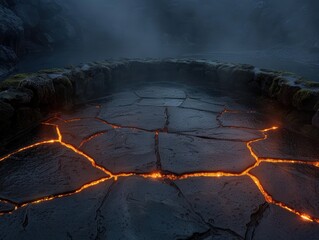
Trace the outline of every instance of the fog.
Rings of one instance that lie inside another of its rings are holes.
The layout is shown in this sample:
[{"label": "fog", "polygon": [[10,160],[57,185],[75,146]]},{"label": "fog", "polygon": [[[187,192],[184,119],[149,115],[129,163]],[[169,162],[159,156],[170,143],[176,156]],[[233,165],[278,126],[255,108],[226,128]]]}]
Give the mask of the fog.
[{"label": "fog", "polygon": [[291,71],[312,79],[319,79],[319,14],[319,0],[269,0],[265,1],[253,0],[90,0],[58,0],[64,7],[64,14],[69,15],[77,25],[80,32],[79,37],[69,46],[68,51],[55,51],[54,56],[37,57],[39,63],[31,66],[28,59],[20,64],[20,71],[36,67],[40,68],[62,66],[90,61],[122,57],[192,57],[252,64],[260,67]]},{"label": "fog", "polygon": [[319,19],[318,15],[319,5],[318,1],[283,0],[279,1],[275,0],[261,1],[253,0],[129,0],[72,0],[69,4],[69,10],[73,17],[78,19],[83,33],[83,43],[88,47],[107,49],[111,52],[129,56],[134,55],[141,56],[148,55],[152,56],[173,55],[177,53],[196,53],[200,52],[244,50],[267,49],[290,47],[305,49],[309,50],[319,48],[318,28],[319,24]]}]

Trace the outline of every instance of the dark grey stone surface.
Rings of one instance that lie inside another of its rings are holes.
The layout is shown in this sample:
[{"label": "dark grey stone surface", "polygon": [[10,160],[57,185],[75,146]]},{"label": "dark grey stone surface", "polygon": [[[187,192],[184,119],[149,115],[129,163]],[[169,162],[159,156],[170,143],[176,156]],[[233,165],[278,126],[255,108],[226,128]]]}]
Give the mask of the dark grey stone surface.
[{"label": "dark grey stone surface", "polygon": [[181,99],[185,99],[186,97],[186,95],[184,91],[180,89],[172,87],[152,86],[150,87],[146,87],[136,91],[135,92],[139,97],[144,98],[164,98]]},{"label": "dark grey stone surface", "polygon": [[112,181],[108,181],[75,195],[67,197],[55,199],[54,201],[49,201],[27,206],[16,211],[11,214],[0,217],[1,230],[6,229],[6,231],[0,231],[0,239],[66,239],[70,238],[77,239],[94,239],[102,229],[98,228],[98,221],[97,217],[99,213],[99,209],[105,200]]},{"label": "dark grey stone surface", "polygon": [[311,139],[305,137],[299,134],[294,133],[285,129],[279,129],[278,131],[266,133],[268,135],[267,139],[261,142],[256,142],[252,144],[253,147],[258,156],[262,158],[284,159],[291,160],[318,161],[319,159],[319,148],[318,141]]},{"label": "dark grey stone surface", "polygon": [[198,110],[179,108],[168,108],[169,128],[167,129],[171,132],[194,132],[200,130],[210,130],[218,127],[219,125],[217,119],[216,119],[218,115],[217,113],[206,112]]},{"label": "dark grey stone surface", "polygon": [[1,167],[0,182],[1,187],[0,194],[0,198],[9,199],[15,202],[22,203],[38,199],[47,196],[70,191],[74,191],[83,185],[89,182],[104,176],[103,172],[92,167],[89,161],[83,157],[76,154],[72,151],[64,147],[57,143],[53,144],[41,145],[13,155],[0,163]]},{"label": "dark grey stone surface", "polygon": [[267,192],[276,200],[282,202],[296,210],[319,219],[319,181],[319,174],[318,167],[298,164],[282,164],[262,163],[257,169],[252,170],[252,174],[258,177]]},{"label": "dark grey stone surface", "polygon": [[302,220],[295,215],[276,206],[270,205],[269,207],[263,215],[263,217],[259,224],[255,229],[252,239],[264,240],[273,239],[284,240],[289,239],[293,240],[310,239],[314,239],[318,238],[319,233],[319,229],[318,224],[306,222]]},{"label": "dark grey stone surface", "polygon": [[138,128],[150,130],[162,129],[165,125],[165,108],[161,107],[143,106],[128,106],[112,108],[102,106],[101,112],[98,117],[110,123],[117,124],[123,126],[133,127]]},{"label": "dark grey stone surface", "polygon": [[152,172],[156,170],[156,161],[157,161],[155,153],[155,134],[136,130],[133,131],[129,129],[113,129],[102,135],[98,136],[82,146],[83,151],[94,158],[96,162],[112,172],[113,173],[134,172],[139,173]]},{"label": "dark grey stone surface", "polygon": [[85,142],[84,141],[97,134],[106,132],[107,131],[112,129],[112,127],[98,120],[94,119],[76,119],[75,121],[67,122],[60,121],[58,125],[59,125],[60,130],[63,137],[62,140],[65,142],[77,147],[78,147]]},{"label": "dark grey stone surface", "polygon": [[215,172],[219,171],[226,172],[241,173],[247,168],[255,163],[255,159],[250,154],[245,143],[228,141],[210,140],[187,136],[182,136],[164,133],[159,135],[159,147],[161,154],[162,169],[164,170],[180,174],[188,172]]},{"label": "dark grey stone surface", "polygon": [[99,215],[100,225],[104,230],[100,235],[101,238],[122,239],[184,239],[190,236],[195,232],[202,232],[208,230],[209,226],[192,210],[185,198],[181,195],[177,189],[161,181],[153,180],[146,180],[137,177],[133,177],[128,179],[120,179],[114,185],[105,203],[101,206]]},{"label": "dark grey stone surface", "polygon": [[220,118],[222,125],[226,127],[233,127],[244,128],[255,129],[260,130],[270,128],[278,125],[278,122],[270,118],[272,117],[255,112],[224,112]]},{"label": "dark grey stone surface", "polygon": [[251,216],[258,211],[260,205],[262,205],[265,201],[263,197],[249,177],[234,177],[232,178],[202,178],[182,180],[175,182],[183,195],[192,206],[195,212],[201,215],[204,220],[212,226],[230,230],[244,238],[247,230],[247,226],[251,220]]},{"label": "dark grey stone surface", "polygon": [[[198,91],[195,87],[191,99],[189,94],[192,87],[188,87],[158,83],[152,87],[127,89],[69,110],[55,113],[36,130],[21,138],[3,152],[0,157],[0,239],[175,239],[316,239],[319,230],[318,179],[318,169],[319,163],[316,144],[314,140],[298,135],[281,127],[264,132],[257,130],[273,126],[266,108],[243,104],[240,98],[217,96]],[[4,103],[10,114],[17,114],[15,109]],[[313,219],[313,223],[301,219],[301,214]],[[38,146],[29,146],[42,141],[52,141]],[[272,163],[262,163],[263,158],[271,158]],[[20,151],[9,156],[4,155],[16,150]],[[57,128],[62,135],[60,141]],[[279,158],[288,162],[283,164]],[[299,162],[288,161],[293,159]]]}]

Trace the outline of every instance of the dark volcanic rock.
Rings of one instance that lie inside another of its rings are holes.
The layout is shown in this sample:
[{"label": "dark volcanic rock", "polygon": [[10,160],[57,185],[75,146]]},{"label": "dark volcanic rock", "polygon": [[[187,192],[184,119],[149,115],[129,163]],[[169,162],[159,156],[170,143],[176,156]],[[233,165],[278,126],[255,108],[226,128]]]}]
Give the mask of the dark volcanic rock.
[{"label": "dark volcanic rock", "polygon": [[89,182],[105,176],[101,171],[93,168],[88,160],[81,156],[64,147],[59,144],[51,144],[47,145],[42,145],[13,155],[7,159],[0,163],[1,167],[0,182],[1,186],[0,194],[0,198],[10,199],[10,200],[21,203],[37,199],[46,196],[70,191],[74,191],[83,185]]},{"label": "dark volcanic rock", "polygon": [[160,129],[164,128],[166,119],[165,116],[165,108],[161,107],[141,106],[135,106],[113,107],[109,107],[102,105],[101,111],[98,117],[111,123],[134,128],[139,128],[143,129],[152,130]]},{"label": "dark volcanic rock", "polygon": [[240,129],[228,128],[221,127],[217,128],[208,130],[203,129],[194,131],[192,132],[184,132],[185,135],[196,136],[205,138],[209,138],[219,140],[224,140],[244,142],[253,141],[251,140],[259,139],[263,138],[263,134],[259,131],[248,129]]},{"label": "dark volcanic rock", "polygon": [[317,223],[312,223],[304,221],[299,218],[295,215],[276,206],[270,205],[270,206],[263,215],[261,220],[254,230],[253,239],[264,240],[273,239],[284,240],[288,239],[292,240],[309,239],[314,239],[318,238],[319,232],[319,227]]},{"label": "dark volcanic rock", "polygon": [[67,143],[71,144],[78,147],[86,140],[95,135],[99,133],[102,133],[112,129],[112,127],[103,123],[103,122],[99,121],[95,119],[75,119],[74,121],[64,122],[60,121],[60,122],[55,123],[58,124],[62,135],[62,140]]},{"label": "dark volcanic rock", "polygon": [[9,215],[2,216],[0,219],[0,223],[2,227],[7,229],[7,231],[0,231],[0,239],[49,239],[56,238],[63,239],[67,238],[82,239],[89,239],[98,235],[101,230],[103,233],[103,226],[99,226],[99,219],[101,216],[99,213],[100,206],[103,204],[107,197],[112,181],[108,181],[98,185],[93,188],[87,189],[78,194],[63,198],[59,198],[39,204],[30,205],[27,207],[22,208]]},{"label": "dark volcanic rock", "polygon": [[75,96],[77,101],[81,102],[101,97],[105,97],[106,95],[111,93],[110,89],[113,83],[111,80],[111,71],[109,67],[104,65],[102,64],[95,64],[89,65],[87,64],[81,65],[75,68],[72,68],[72,71],[68,75],[68,77],[72,83]]},{"label": "dark volcanic rock", "polygon": [[67,121],[76,119],[93,118],[97,117],[100,111],[100,106],[98,105],[92,105],[86,104],[88,105],[83,105],[77,106],[77,107],[72,109],[68,109],[68,111],[65,111],[58,116],[61,118]]},{"label": "dark volcanic rock", "polygon": [[182,136],[171,134],[166,134],[164,133],[159,135],[159,147],[161,155],[161,161],[163,170],[164,170],[180,174],[187,172],[212,171],[216,172],[218,171],[240,173],[250,166],[254,164],[255,160],[250,154],[249,150],[247,148],[245,143],[236,142],[230,141],[210,140],[187,136]]},{"label": "dark volcanic rock", "polygon": [[141,99],[138,103],[137,105],[146,106],[154,106],[171,107],[175,107],[180,106],[183,102],[185,100],[181,99],[153,99],[147,98],[145,99]]},{"label": "dark volcanic rock", "polygon": [[0,101],[6,102],[14,106],[24,106],[30,104],[33,96],[33,92],[31,90],[25,89],[18,89],[10,88],[10,89],[0,92]]},{"label": "dark volcanic rock", "polygon": [[[103,102],[103,106],[108,107],[120,107],[133,105],[135,103],[140,102],[141,98],[139,98],[136,94],[132,92],[128,92],[124,91],[125,92],[116,93],[109,96],[105,98]],[[143,105],[142,103],[141,105]]]},{"label": "dark volcanic rock", "polygon": [[251,220],[251,215],[257,211],[260,205],[264,203],[264,199],[251,179],[247,177],[232,177],[230,178],[204,178],[181,180],[175,182],[181,191],[183,195],[192,206],[195,212],[199,214],[203,217],[204,221],[212,225],[212,226],[230,230],[243,237],[245,236],[247,225]]},{"label": "dark volcanic rock", "polygon": [[[258,177],[267,192],[277,201],[279,201],[301,212],[313,217],[319,218],[319,203],[318,199],[319,191],[318,193],[319,185],[319,172],[317,167],[297,164],[282,164],[262,163],[258,168],[252,170],[252,174]],[[282,191],[284,187],[285,191]]]},{"label": "dark volcanic rock", "polygon": [[217,69],[218,81],[219,85],[223,88],[229,89],[231,87],[236,90],[241,89],[247,88],[249,87],[249,83],[253,82],[255,73],[254,72],[254,67],[249,65],[243,65],[225,64],[221,64]]},{"label": "dark volcanic rock", "polygon": [[222,104],[220,103],[216,104],[198,100],[196,99],[191,99],[187,98],[180,107],[185,108],[199,110],[218,113],[223,111],[225,107],[226,103]]},{"label": "dark volcanic rock", "polygon": [[0,139],[4,142],[0,141],[1,146],[0,150],[1,154],[1,157],[19,148],[21,148],[34,144],[38,142],[51,140],[55,139],[56,140],[58,139],[58,135],[55,127],[54,126],[42,124],[32,129],[28,134],[24,134],[13,138],[13,140],[8,143],[5,140],[7,139]]},{"label": "dark volcanic rock", "polygon": [[224,112],[220,118],[221,122],[224,127],[232,127],[243,128],[256,129],[260,130],[270,128],[278,125],[278,121],[274,119],[270,119],[270,117],[256,112]]},{"label": "dark volcanic rock", "polygon": [[73,87],[71,81],[65,76],[58,76],[60,75],[52,77],[52,80],[55,92],[55,103],[57,107],[64,108],[69,108],[72,106],[73,102]]},{"label": "dark volcanic rock", "polygon": [[194,233],[207,231],[209,228],[191,208],[188,203],[176,189],[162,182],[153,180],[147,180],[138,177],[134,177],[127,179],[120,179],[114,184],[106,202],[101,206],[98,218],[100,221],[100,225],[104,230],[99,233],[99,238],[122,239],[180,239],[185,239]]},{"label": "dark volcanic rock", "polygon": [[267,139],[257,142],[252,143],[252,146],[255,153],[261,158],[267,159],[267,158],[292,160],[293,159],[297,160],[312,161],[318,161],[319,157],[319,153],[318,142],[314,140],[310,139],[298,134],[285,129],[278,129],[280,130],[272,131],[267,133]]},{"label": "dark volcanic rock", "polygon": [[33,92],[32,103],[35,106],[44,106],[54,108],[58,107],[61,108],[67,108],[73,105],[73,87],[71,81],[66,77],[60,74],[50,74],[42,73],[38,75],[32,75],[26,78],[21,80],[19,84],[19,88],[31,90]]},{"label": "dark volcanic rock", "polygon": [[155,134],[140,131],[125,129],[115,129],[96,137],[82,146],[83,151],[94,158],[96,162],[108,169],[113,173],[132,172],[137,172],[142,173],[156,171],[155,141]]},{"label": "dark volcanic rock", "polygon": [[14,210],[15,206],[12,204],[6,201],[4,201],[0,200],[0,212],[8,212]]},{"label": "dark volcanic rock", "polygon": [[138,96],[142,98],[164,98],[181,99],[185,99],[186,97],[186,96],[185,92],[179,89],[170,88],[164,87],[147,87],[140,90],[135,91]]},{"label": "dark volcanic rock", "polygon": [[54,86],[52,80],[48,78],[46,74],[41,74],[43,75],[35,76],[31,77],[21,81],[19,85],[20,88],[26,88],[32,90],[34,94],[32,99],[33,103],[37,106],[42,105],[54,105],[55,103],[55,91]]},{"label": "dark volcanic rock", "polygon": [[172,107],[168,108],[168,112],[169,126],[168,125],[169,132],[193,132],[206,129],[204,130],[206,131],[216,128],[219,126],[217,119],[218,114],[214,113],[190,109],[176,108],[170,108]]},{"label": "dark volcanic rock", "polygon": [[[319,156],[316,142],[281,128],[265,132],[257,130],[274,126],[275,118],[265,107],[253,112],[250,108],[255,104],[240,104],[246,98],[221,97],[215,92],[210,96],[197,92],[189,99],[188,87],[174,85],[170,87],[161,83],[159,88],[156,83],[153,88],[143,88],[137,96],[137,84],[133,90],[117,93],[65,111],[56,113],[40,127],[25,135],[16,137],[14,143],[1,145],[0,178],[0,239],[68,238],[79,239],[249,239],[277,238],[282,239],[299,238],[314,239],[318,233],[318,226],[311,223],[305,224],[290,213],[284,204],[318,219],[318,163],[313,163]],[[98,97],[109,83],[110,78],[103,82],[103,71],[95,75],[93,69],[99,64],[81,65],[83,86],[76,91],[77,84],[70,70],[45,70],[39,75],[16,77],[29,88],[9,88],[0,94],[0,122],[5,131],[18,128],[26,129],[39,121],[43,109],[53,109],[60,104],[67,105]],[[119,80],[113,76],[130,79],[131,64],[120,62],[108,65],[113,81]],[[284,158],[310,161],[306,164],[288,163],[257,163],[250,151],[249,141],[254,152],[261,158]],[[276,200],[282,202],[282,210],[266,202],[261,187],[246,175],[241,173],[247,169],[259,178],[264,189]],[[108,180],[107,175],[92,166],[95,159],[97,165],[109,170],[115,174],[127,172]],[[50,140],[46,145],[33,146],[3,159],[6,154],[43,140]],[[161,64],[156,65],[157,70],[169,69],[173,72],[178,63],[167,63],[162,69]],[[192,63],[193,71],[182,69],[193,73],[204,70],[209,67]],[[54,123],[58,126],[63,137],[61,143]],[[29,203],[41,197],[43,201]],[[77,146],[78,150],[63,142]],[[83,100],[76,94],[84,94]],[[10,201],[21,203],[15,206]],[[224,107],[233,111],[223,111]],[[31,90],[33,97],[28,99]],[[100,86],[100,91],[93,93]],[[25,206],[20,204],[29,201]],[[140,173],[156,173],[146,175]]]}]

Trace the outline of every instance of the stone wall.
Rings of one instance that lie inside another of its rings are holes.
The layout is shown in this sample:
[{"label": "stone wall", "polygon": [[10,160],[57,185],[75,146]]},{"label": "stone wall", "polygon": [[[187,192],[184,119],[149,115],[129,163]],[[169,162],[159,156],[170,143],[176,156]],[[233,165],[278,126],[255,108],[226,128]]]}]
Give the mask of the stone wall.
[{"label": "stone wall", "polygon": [[319,129],[319,83],[306,81],[293,74],[260,69],[248,65],[244,65],[195,60],[180,60],[171,59],[167,60],[130,60],[97,62],[86,64],[71,68],[43,70],[39,72],[30,74],[19,74],[7,79],[0,84],[0,134],[3,140],[7,139],[26,129],[36,125],[50,112],[60,109],[69,109],[76,105],[104,96],[118,88],[125,85],[148,81],[182,81],[197,84],[210,83],[217,87],[231,91],[240,89],[248,93],[255,91],[277,100],[288,108],[295,109],[300,115],[306,113],[313,116],[312,124]]}]

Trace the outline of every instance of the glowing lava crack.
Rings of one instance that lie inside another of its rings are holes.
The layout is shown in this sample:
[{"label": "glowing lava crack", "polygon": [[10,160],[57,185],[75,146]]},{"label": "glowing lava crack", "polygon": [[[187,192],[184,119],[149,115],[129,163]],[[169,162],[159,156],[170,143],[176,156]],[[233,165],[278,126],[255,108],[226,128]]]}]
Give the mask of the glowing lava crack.
[{"label": "glowing lava crack", "polygon": [[[0,161],[4,161],[16,154],[41,145],[58,143],[62,146],[87,159],[93,167],[103,172],[106,176],[98,180],[93,181],[84,185],[78,189],[73,191],[45,197],[27,202],[18,204],[6,199],[0,199],[1,202],[8,202],[15,206],[13,211],[1,212],[0,215],[9,214],[18,209],[31,204],[37,204],[42,202],[49,201],[59,198],[70,196],[81,192],[84,190],[97,185],[101,183],[112,179],[116,181],[118,178],[123,177],[138,176],[149,179],[158,179],[162,180],[166,179],[175,180],[182,180],[192,178],[197,178],[204,177],[209,178],[232,177],[249,176],[255,184],[268,203],[273,204],[297,215],[302,219],[307,221],[319,223],[319,219],[308,215],[297,210],[283,203],[276,200],[267,192],[258,178],[250,173],[251,170],[256,168],[263,162],[297,164],[308,164],[319,168],[319,162],[309,162],[296,160],[274,159],[262,159],[257,156],[252,147],[253,143],[265,140],[267,139],[267,132],[277,130],[279,127],[273,127],[266,129],[260,130],[264,137],[246,142],[246,145],[251,155],[256,161],[253,166],[251,166],[240,173],[222,172],[195,172],[182,174],[180,175],[172,173],[166,173],[162,172],[161,167],[160,156],[158,146],[158,138],[159,132],[167,132],[167,128],[151,131],[154,133],[155,145],[155,151],[157,159],[157,172],[143,174],[131,172],[126,173],[114,174],[112,172],[96,163],[94,159],[80,150],[79,148],[75,147],[70,144],[63,142],[63,138],[58,125],[46,122],[42,123],[55,127],[58,138],[35,143],[17,150],[1,158]],[[102,134],[107,134],[107,130],[103,132],[97,133],[85,139],[81,142],[80,147],[94,138]],[[124,127],[101,120],[101,122],[110,126],[114,129],[121,128],[126,128],[136,130],[134,127]],[[65,122],[69,122],[81,120],[82,119],[72,119],[67,121],[60,119]],[[219,116],[225,112],[226,110],[219,115]],[[149,132],[149,130],[143,130]]]}]

